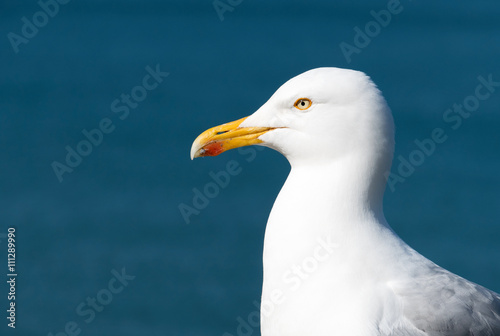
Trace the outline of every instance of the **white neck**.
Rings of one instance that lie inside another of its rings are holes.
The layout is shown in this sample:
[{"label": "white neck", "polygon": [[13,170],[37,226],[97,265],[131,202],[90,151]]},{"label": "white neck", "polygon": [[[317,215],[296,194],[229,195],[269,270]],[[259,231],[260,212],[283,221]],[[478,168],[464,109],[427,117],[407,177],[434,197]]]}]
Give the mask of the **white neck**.
[{"label": "white neck", "polygon": [[292,169],[273,207],[268,224],[268,229],[273,229],[274,225],[281,233],[295,231],[305,234],[329,233],[341,235],[348,234],[348,231],[357,230],[356,223],[364,225],[370,223],[377,225],[388,226],[383,215],[382,202],[386,183],[383,173],[390,162],[376,166],[365,163],[374,159],[366,155],[353,155],[331,162],[318,165],[309,165],[292,162]]},{"label": "white neck", "polygon": [[[278,320],[289,321],[306,318],[302,316],[295,317],[288,307],[293,306],[308,305],[311,314],[317,313],[311,306],[322,306],[321,301],[328,297],[331,302],[328,306],[340,317],[342,310],[347,311],[346,307],[336,307],[335,302],[343,295],[356,293],[363,285],[354,283],[353,279],[366,279],[376,272],[371,265],[377,265],[376,260],[385,259],[385,262],[391,262],[388,250],[398,245],[403,251],[406,245],[392,232],[384,217],[382,209],[382,200],[385,184],[383,174],[386,164],[379,165],[382,169],[377,169],[363,161],[372,159],[365,156],[352,156],[332,163],[313,166],[293,164],[291,172],[274,205],[267,225],[264,246],[264,271],[263,302],[272,300],[274,290],[282,292],[287,302],[275,307],[273,316],[266,316],[263,305],[262,314],[262,328],[276,328],[273,323]],[[331,293],[317,292],[318,288],[331,288]],[[327,281],[326,286],[320,286],[322,281]],[[268,329],[264,335],[272,333]],[[303,270],[297,272],[297,266]],[[311,322],[315,318],[311,315]]]}]

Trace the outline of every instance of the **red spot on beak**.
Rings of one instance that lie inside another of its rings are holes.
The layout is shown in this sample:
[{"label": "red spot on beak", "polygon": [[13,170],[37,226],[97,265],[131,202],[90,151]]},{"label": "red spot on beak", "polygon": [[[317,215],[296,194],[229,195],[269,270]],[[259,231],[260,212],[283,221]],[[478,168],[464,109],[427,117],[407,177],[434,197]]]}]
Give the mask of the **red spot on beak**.
[{"label": "red spot on beak", "polygon": [[213,142],[203,147],[204,153],[203,151],[203,156],[216,156],[223,152],[223,146],[221,142]]}]

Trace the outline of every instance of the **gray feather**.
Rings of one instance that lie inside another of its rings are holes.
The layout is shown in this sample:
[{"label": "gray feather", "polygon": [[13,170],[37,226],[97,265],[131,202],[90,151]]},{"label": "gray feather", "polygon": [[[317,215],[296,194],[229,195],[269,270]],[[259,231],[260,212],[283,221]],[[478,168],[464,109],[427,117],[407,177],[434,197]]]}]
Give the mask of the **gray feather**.
[{"label": "gray feather", "polygon": [[500,295],[447,271],[433,264],[426,273],[407,282],[394,284],[393,289],[403,304],[404,319],[426,335],[431,336],[500,336]]}]

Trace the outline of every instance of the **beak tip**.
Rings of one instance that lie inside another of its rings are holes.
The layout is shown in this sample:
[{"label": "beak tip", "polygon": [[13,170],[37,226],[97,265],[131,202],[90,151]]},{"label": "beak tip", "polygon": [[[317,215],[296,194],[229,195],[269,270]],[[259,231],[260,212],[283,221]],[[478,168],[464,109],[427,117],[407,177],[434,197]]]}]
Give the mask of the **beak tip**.
[{"label": "beak tip", "polygon": [[200,156],[196,154],[198,154],[196,150],[191,150],[190,155],[191,160],[193,160],[198,157]]},{"label": "beak tip", "polygon": [[193,143],[190,152],[190,156],[191,160],[195,159],[195,158],[199,157],[200,143],[198,137]]}]

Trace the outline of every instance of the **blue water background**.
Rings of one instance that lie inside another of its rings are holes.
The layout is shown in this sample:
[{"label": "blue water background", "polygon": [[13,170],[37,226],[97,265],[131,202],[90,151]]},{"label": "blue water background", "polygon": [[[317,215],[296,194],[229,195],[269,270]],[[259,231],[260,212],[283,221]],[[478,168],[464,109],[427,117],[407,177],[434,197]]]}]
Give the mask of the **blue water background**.
[{"label": "blue water background", "polygon": [[[354,68],[368,73],[383,92],[394,113],[397,130],[396,156],[407,157],[415,148],[414,140],[428,138],[435,127],[443,128],[448,136],[413,174],[385,195],[385,210],[389,223],[410,245],[440,265],[496,291],[500,291],[500,87],[455,131],[443,119],[444,111],[473,94],[480,76],[500,81],[500,3],[494,0],[469,2],[433,1],[401,1],[402,11],[348,64],[339,47],[340,42],[353,43],[354,29],[373,20],[369,11],[385,9],[387,1],[283,1],[245,0],[220,20],[210,0],[156,1],[73,1],[59,7],[59,13],[15,54],[6,34],[20,34],[23,16],[31,18],[40,8],[36,1],[0,1],[0,234],[15,226],[17,233],[17,329],[7,328],[6,239],[0,235],[0,335],[46,335],[63,331],[68,321],[76,321],[83,335],[237,335],[238,317],[247,319],[260,295],[262,276],[262,245],[267,216],[290,168],[285,158],[270,149],[258,151],[254,160],[234,150],[215,158],[190,161],[189,152],[193,139],[206,128],[251,114],[286,80],[313,67],[330,66]],[[55,161],[64,163],[67,145],[73,148],[84,138],[82,130],[96,128],[104,117],[112,119],[115,129],[60,183],[50,165]],[[178,208],[181,203],[192,206],[193,188],[201,189],[212,180],[208,172],[224,170],[228,161],[235,159],[243,170],[186,225]],[[121,121],[109,106],[113,101],[142,83],[146,67],[158,65],[170,75]],[[112,277],[111,271],[124,269],[136,278],[87,324],[75,310],[77,306],[103,289]]]}]

